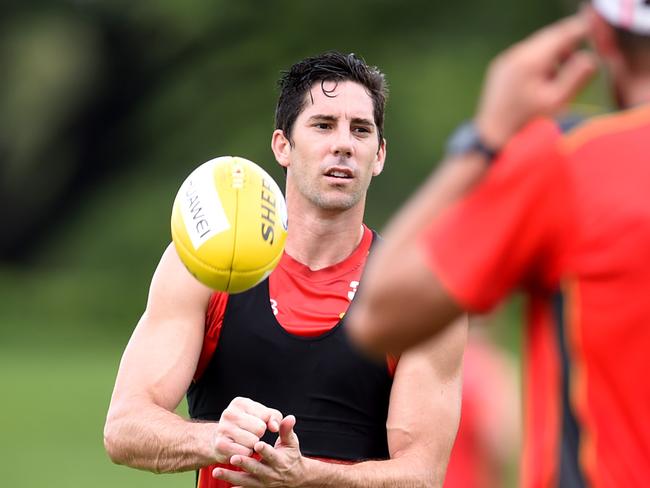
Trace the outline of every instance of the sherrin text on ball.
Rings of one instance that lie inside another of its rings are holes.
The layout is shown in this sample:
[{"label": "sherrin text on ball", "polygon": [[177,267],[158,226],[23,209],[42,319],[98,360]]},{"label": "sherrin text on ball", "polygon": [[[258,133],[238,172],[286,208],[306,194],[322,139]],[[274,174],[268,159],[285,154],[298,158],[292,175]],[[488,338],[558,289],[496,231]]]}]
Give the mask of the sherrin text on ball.
[{"label": "sherrin text on ball", "polygon": [[230,293],[242,292],[264,280],[279,262],[283,251],[287,232],[287,213],[285,200],[279,187],[270,175],[255,163],[241,157],[225,156],[210,160],[196,168],[185,180],[177,193],[172,210],[171,227],[172,238],[179,257],[191,274],[208,287]]}]

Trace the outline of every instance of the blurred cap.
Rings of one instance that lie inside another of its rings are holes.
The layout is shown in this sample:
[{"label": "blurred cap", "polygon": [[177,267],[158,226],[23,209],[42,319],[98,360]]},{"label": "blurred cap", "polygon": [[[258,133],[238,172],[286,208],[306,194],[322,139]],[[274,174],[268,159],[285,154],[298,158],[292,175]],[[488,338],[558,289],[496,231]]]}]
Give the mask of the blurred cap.
[{"label": "blurred cap", "polygon": [[611,24],[617,27],[633,32],[644,35],[650,35],[650,0],[593,0],[592,3],[595,9]]}]

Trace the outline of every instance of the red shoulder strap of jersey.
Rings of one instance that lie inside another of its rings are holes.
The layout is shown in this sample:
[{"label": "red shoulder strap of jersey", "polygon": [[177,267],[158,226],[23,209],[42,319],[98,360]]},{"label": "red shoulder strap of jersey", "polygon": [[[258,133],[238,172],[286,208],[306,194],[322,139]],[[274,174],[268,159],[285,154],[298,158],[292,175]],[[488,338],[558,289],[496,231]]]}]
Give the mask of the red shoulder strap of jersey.
[{"label": "red shoulder strap of jersey", "polygon": [[218,343],[229,294],[222,292],[214,292],[210,298],[206,315],[205,333],[202,348],[193,380],[196,382],[200,378],[207,367],[212,357]]}]

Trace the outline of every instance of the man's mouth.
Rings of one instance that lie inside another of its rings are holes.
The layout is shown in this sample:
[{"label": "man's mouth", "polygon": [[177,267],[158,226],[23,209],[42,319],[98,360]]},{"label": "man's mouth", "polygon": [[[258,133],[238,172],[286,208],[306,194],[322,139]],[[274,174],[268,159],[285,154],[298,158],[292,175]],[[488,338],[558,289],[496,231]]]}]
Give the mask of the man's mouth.
[{"label": "man's mouth", "polygon": [[348,179],[352,178],[352,172],[348,169],[337,168],[333,168],[328,170],[325,174],[326,176],[343,179]]}]

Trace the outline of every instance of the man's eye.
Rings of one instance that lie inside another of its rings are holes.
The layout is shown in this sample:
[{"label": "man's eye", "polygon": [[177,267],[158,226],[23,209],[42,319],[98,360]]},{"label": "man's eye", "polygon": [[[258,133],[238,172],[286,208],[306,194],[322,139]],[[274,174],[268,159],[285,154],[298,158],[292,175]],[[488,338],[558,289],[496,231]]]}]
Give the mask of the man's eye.
[{"label": "man's eye", "polygon": [[316,123],[314,126],[319,129],[328,129],[332,126],[328,123]]},{"label": "man's eye", "polygon": [[359,127],[355,127],[353,130],[358,133],[370,133],[370,130],[366,127],[361,126]]}]

